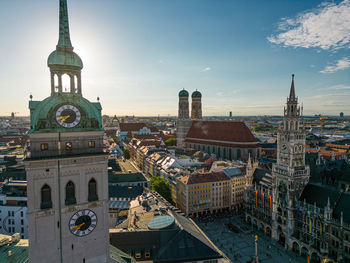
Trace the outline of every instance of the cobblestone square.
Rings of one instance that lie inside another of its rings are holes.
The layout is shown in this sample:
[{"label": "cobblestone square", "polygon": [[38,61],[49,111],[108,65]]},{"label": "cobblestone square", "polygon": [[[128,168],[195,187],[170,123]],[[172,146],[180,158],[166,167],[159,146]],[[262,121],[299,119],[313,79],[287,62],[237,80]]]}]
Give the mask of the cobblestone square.
[{"label": "cobblestone square", "polygon": [[[241,217],[237,216],[234,216],[229,218],[217,219],[215,221],[206,223],[195,220],[198,225],[219,249],[223,251],[229,258],[233,262],[246,263],[254,257],[255,249],[255,235],[258,235],[258,256],[261,263],[278,263],[287,262],[306,263],[307,259],[287,250],[278,243],[259,231],[254,229],[243,221]],[[250,233],[246,234],[240,231],[239,233],[235,233],[229,230],[227,226],[230,222],[237,226],[252,229]]]}]

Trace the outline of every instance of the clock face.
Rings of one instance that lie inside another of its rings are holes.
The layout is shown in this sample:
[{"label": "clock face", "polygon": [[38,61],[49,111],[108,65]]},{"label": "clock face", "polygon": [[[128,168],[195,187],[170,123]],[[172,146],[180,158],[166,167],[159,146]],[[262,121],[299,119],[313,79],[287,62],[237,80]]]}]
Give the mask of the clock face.
[{"label": "clock face", "polygon": [[56,114],[56,121],[62,126],[66,128],[72,128],[76,126],[80,121],[81,117],[81,114],[77,107],[70,105],[66,104],[68,105],[63,105],[57,109]]},{"label": "clock face", "polygon": [[285,144],[282,145],[282,150],[285,151],[287,150],[287,145]]},{"label": "clock face", "polygon": [[96,214],[92,211],[88,209],[84,209],[84,210],[77,211],[71,218],[69,222],[69,228],[72,234],[81,237],[85,236],[92,232],[95,228],[97,224],[97,218]]}]

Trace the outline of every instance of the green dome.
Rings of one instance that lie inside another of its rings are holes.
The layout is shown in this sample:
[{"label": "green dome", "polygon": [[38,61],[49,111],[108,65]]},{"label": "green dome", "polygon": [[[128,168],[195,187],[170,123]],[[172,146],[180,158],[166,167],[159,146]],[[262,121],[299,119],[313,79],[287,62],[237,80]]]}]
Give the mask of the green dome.
[{"label": "green dome", "polygon": [[195,90],[192,94],[192,98],[201,98],[202,96],[200,92],[196,90],[196,92]]},{"label": "green dome", "polygon": [[83,68],[83,63],[81,59],[75,52],[71,51],[72,52],[67,52],[59,50],[55,50],[49,55],[47,63],[49,67],[52,65],[60,65],[77,67],[81,69]]},{"label": "green dome", "polygon": [[[101,106],[99,102],[92,103],[78,94],[65,93],[61,93],[50,96],[42,101],[30,101],[29,106],[31,113],[31,126],[30,133],[37,132],[57,132],[89,130],[102,130]],[[64,128],[58,125],[55,117],[56,111],[58,107],[65,104],[72,105],[78,108],[81,112],[82,117],[80,123],[76,127],[69,129]]]},{"label": "green dome", "polygon": [[179,92],[179,97],[188,97],[189,95],[189,93],[184,89]]}]

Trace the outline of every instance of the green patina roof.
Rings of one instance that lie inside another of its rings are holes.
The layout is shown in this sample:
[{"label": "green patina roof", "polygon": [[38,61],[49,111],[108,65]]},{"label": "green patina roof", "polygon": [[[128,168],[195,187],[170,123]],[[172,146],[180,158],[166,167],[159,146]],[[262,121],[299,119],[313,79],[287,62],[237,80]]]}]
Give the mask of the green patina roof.
[{"label": "green patina roof", "polygon": [[189,95],[189,93],[184,89],[179,92],[179,97],[188,97]]},{"label": "green patina roof", "polygon": [[108,175],[108,182],[111,183],[115,183],[134,182],[145,182],[147,181],[145,177],[141,174],[143,173],[137,173],[121,174],[115,173],[112,171],[110,171]]},{"label": "green patina roof", "polygon": [[53,65],[61,65],[77,67],[81,69],[82,67],[83,69],[83,63],[81,59],[75,52],[71,51],[59,50],[55,50],[49,55],[47,63],[49,67]]},{"label": "green patina roof", "polygon": [[196,92],[195,90],[192,94],[192,98],[201,98],[202,96],[200,92],[196,90]]},{"label": "green patina roof", "polygon": [[[18,242],[9,244],[7,247],[7,245],[0,247],[0,262],[3,263],[27,263],[28,261],[28,240],[24,240],[22,239]],[[8,257],[8,253],[10,251],[12,252],[12,256]],[[0,235],[0,239],[1,238],[5,237],[5,235]]]},{"label": "green patina roof", "polygon": [[77,54],[73,52],[73,47],[71,43],[69,29],[68,15],[67,0],[60,0],[59,19],[59,38],[58,43],[55,50],[49,55],[47,63],[49,67],[55,65],[59,65],[70,66],[74,67],[83,68],[83,64],[81,58]]},{"label": "green patina roof", "polygon": [[125,253],[119,249],[111,245],[110,246],[109,250],[110,252],[110,259],[114,260],[115,262],[122,263],[136,263],[136,260],[132,257],[129,255]]},{"label": "green patina roof", "polygon": [[[29,101],[29,108],[31,112],[31,128],[29,133],[40,132],[55,132],[78,131],[85,130],[83,131],[96,130],[102,130],[102,120],[100,111],[102,108],[100,102],[94,103],[90,102],[79,94],[65,93],[58,93],[50,96],[42,101]],[[62,127],[57,124],[55,116],[55,111],[59,106],[64,104],[68,104],[76,106],[81,111],[82,117],[80,123],[76,127],[68,129]]]}]

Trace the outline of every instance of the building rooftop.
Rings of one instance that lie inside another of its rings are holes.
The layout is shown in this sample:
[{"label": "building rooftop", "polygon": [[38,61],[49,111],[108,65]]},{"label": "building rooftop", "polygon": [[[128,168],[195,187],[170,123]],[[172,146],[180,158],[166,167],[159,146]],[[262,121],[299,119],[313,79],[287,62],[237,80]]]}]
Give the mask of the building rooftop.
[{"label": "building rooftop", "polygon": [[231,179],[222,171],[218,171],[220,172],[213,172],[201,174],[197,173],[194,173],[184,176],[179,177],[176,179],[187,185],[194,184],[207,183],[211,182],[215,182],[229,180]]},{"label": "building rooftop", "polygon": [[145,182],[148,180],[142,175],[143,174],[138,172],[136,173],[114,173],[113,171],[109,171],[108,175],[109,177],[108,179],[109,183],[116,183],[135,182]]},{"label": "building rooftop", "polygon": [[[110,229],[111,240],[111,244],[128,254],[133,255],[141,253],[139,260],[154,262],[185,262],[224,258],[225,256],[208,238],[191,219],[184,217],[178,209],[172,206],[156,193],[153,192],[144,194],[137,199],[131,202],[128,219],[114,229]],[[149,227],[152,223],[160,220],[160,223],[164,223],[160,228]],[[151,256],[146,258],[144,252],[150,252]],[[161,218],[168,219],[163,222]]]},{"label": "building rooftop", "polygon": [[28,261],[28,240],[26,239],[21,239],[18,241],[13,241],[12,243],[13,237],[6,235],[0,234],[0,245],[0,262],[3,263],[27,263]]},{"label": "building rooftop", "polygon": [[[208,141],[206,143],[218,145],[223,144],[231,144],[233,147],[238,145],[246,147],[259,147],[258,143],[256,139],[244,122],[222,121],[193,121],[189,131],[188,132],[185,142],[202,143],[196,140]],[[241,143],[249,143],[249,145],[243,144]]]}]

